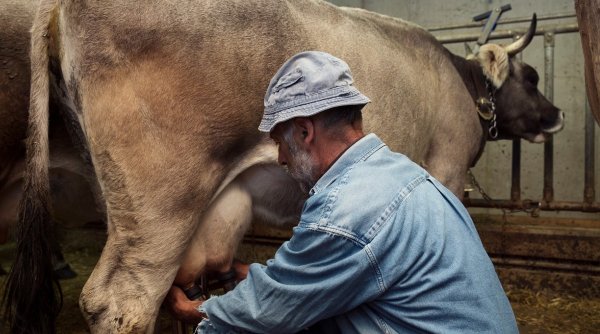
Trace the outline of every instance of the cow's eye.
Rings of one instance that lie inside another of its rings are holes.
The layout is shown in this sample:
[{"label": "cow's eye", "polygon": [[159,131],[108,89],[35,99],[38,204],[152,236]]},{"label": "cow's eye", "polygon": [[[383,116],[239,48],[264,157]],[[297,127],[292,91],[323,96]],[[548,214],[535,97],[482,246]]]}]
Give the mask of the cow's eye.
[{"label": "cow's eye", "polygon": [[535,86],[537,86],[539,82],[539,76],[536,71],[532,68],[528,67],[525,67],[523,71],[523,75],[525,80],[529,82]]},{"label": "cow's eye", "polygon": [[539,77],[537,73],[535,72],[534,71],[530,77],[529,76],[529,81],[535,86],[537,86],[539,82]]}]

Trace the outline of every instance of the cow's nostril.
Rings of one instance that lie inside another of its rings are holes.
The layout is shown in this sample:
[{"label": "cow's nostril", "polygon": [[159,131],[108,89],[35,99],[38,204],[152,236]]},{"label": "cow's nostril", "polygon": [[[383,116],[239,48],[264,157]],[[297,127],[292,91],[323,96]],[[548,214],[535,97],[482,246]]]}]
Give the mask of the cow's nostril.
[{"label": "cow's nostril", "polygon": [[546,114],[546,117],[542,116],[541,123],[542,131],[548,133],[554,133],[559,131],[563,128],[564,122],[564,112],[556,108],[556,113],[550,113],[556,116],[552,117],[548,117],[548,114]]}]

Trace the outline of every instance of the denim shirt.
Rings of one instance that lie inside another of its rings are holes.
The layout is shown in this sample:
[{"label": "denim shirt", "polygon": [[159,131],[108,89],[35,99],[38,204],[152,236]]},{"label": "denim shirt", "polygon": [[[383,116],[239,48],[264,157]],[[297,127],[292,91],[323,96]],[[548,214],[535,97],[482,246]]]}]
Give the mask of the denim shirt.
[{"label": "denim shirt", "polygon": [[423,169],[403,155],[391,151],[375,134],[369,134],[350,147],[317,182],[303,208],[300,223],[294,228],[292,238],[282,245],[267,265],[251,264],[248,277],[233,290],[222,296],[208,298],[200,308],[210,318],[201,322],[196,330],[201,333],[293,333],[317,324],[328,332],[363,333],[518,333],[515,317],[492,264],[482,245],[470,216],[457,198]]}]

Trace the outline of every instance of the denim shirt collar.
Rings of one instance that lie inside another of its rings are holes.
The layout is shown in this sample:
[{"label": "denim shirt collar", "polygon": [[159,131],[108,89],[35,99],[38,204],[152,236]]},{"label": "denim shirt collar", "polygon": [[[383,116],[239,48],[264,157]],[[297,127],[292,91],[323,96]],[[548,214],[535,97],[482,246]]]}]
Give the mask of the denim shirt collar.
[{"label": "denim shirt collar", "polygon": [[370,133],[356,142],[345,151],[321,177],[309,192],[309,196],[312,196],[328,186],[336,180],[339,176],[343,174],[345,170],[359,161],[367,158],[373,153],[386,145],[377,135]]}]

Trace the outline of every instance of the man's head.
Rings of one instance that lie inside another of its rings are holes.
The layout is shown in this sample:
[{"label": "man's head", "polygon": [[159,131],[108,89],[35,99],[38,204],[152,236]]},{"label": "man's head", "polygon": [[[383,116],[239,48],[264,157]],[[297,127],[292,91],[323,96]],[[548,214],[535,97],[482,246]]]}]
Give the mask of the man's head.
[{"label": "man's head", "polygon": [[309,190],[341,153],[362,136],[362,107],[371,101],[353,86],[353,80],[348,66],[345,62],[327,53],[312,51],[298,54],[287,60],[270,82],[265,98],[265,110],[259,130],[270,134],[279,147],[279,163],[287,167],[289,172],[301,185],[304,190]]}]

